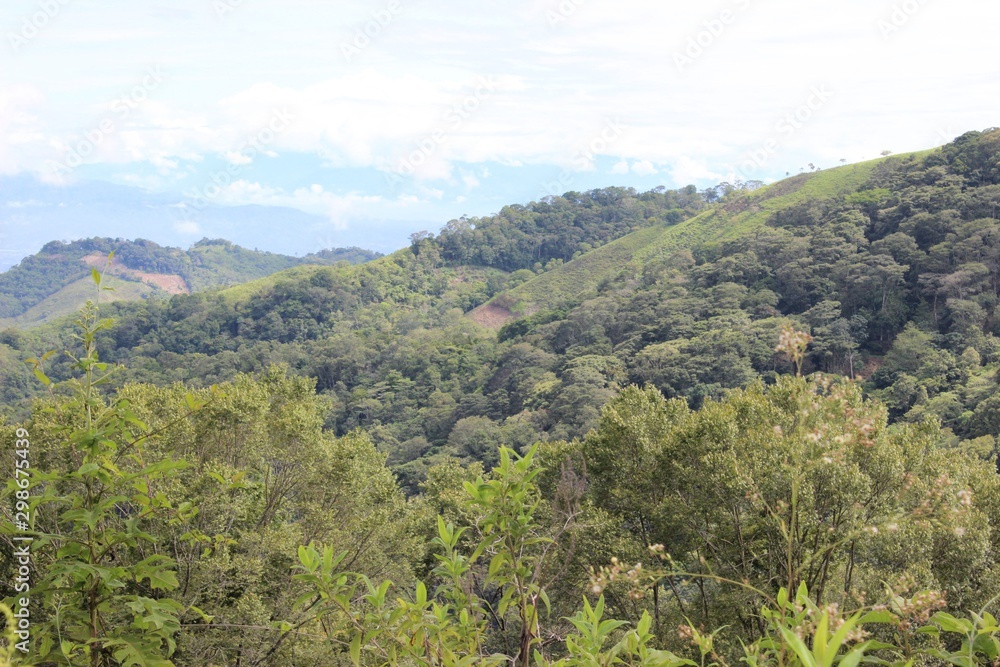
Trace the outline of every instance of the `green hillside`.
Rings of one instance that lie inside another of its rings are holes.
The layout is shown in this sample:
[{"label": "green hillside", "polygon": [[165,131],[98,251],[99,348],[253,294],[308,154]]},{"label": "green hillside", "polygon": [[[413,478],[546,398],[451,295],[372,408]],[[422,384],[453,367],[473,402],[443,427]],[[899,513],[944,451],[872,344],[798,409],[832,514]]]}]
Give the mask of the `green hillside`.
[{"label": "green hillside", "polygon": [[[96,293],[93,281],[89,275],[69,284],[29,308],[15,318],[0,319],[0,328],[12,327],[29,328],[45,323],[66,318],[67,314],[77,312],[88,299],[93,299]],[[106,296],[114,300],[132,301],[146,298],[160,291],[154,287],[141,282],[125,280],[113,275],[108,277],[104,285],[115,290]]]},{"label": "green hillside", "polygon": [[45,245],[39,253],[26,258],[6,272],[0,273],[0,326],[30,326],[72,313],[81,307],[89,294],[84,286],[92,267],[105,267],[107,256],[114,251],[116,259],[107,271],[121,282],[114,297],[123,301],[145,298],[153,294],[166,295],[200,291],[238,284],[266,276],[297,265],[310,264],[328,265],[340,262],[358,263],[377,258],[378,254],[356,248],[326,250],[300,258],[247,249],[222,240],[203,239],[187,250],[160,246],[152,241],[94,238],[67,243],[54,241]]},{"label": "green hillside", "polygon": [[[127,365],[119,379],[208,385],[279,362],[315,380],[317,391],[329,399],[328,425],[339,433],[367,429],[411,491],[434,462],[448,456],[490,464],[496,443],[583,437],[597,422],[601,407],[629,383],[647,384],[696,406],[758,380],[772,382],[791,368],[775,350],[781,329],[792,325],[813,335],[804,368],[863,379],[868,393],[882,398],[897,422],[939,418],[952,440],[992,452],[1000,429],[998,314],[1000,270],[1000,223],[994,217],[1000,198],[1000,132],[970,133],[943,148],[800,175],[760,189],[726,184],[699,193],[694,187],[646,192],[609,188],[505,207],[494,216],[450,221],[439,234],[415,238],[413,246],[359,266],[300,266],[220,291],[108,305],[120,324],[100,338],[106,358]],[[30,336],[12,336],[12,344],[25,352],[63,344],[66,325],[53,321]],[[57,378],[68,372],[62,360],[50,369]],[[13,383],[23,369],[7,369]]]},{"label": "green hillside", "polygon": [[[554,270],[543,274],[512,290],[500,298],[502,302],[514,304],[512,310],[519,315],[529,315],[540,310],[579,300],[586,295],[593,293],[601,282],[616,276],[630,265],[633,271],[651,258],[671,253],[680,248],[694,248],[703,244],[730,240],[749,233],[766,222],[774,212],[811,200],[826,200],[845,196],[858,190],[871,176],[873,171],[883,160],[866,162],[797,176],[751,192],[741,192],[726,203],[678,224],[663,223],[635,232],[592,251]],[[893,159],[916,159],[928,152],[899,156]]]},{"label": "green hillside", "polygon": [[178,274],[185,278],[193,291],[201,291],[243,283],[281,271],[293,266],[306,264],[329,265],[344,261],[353,264],[365,263],[382,255],[358,248],[344,248],[328,249],[299,258],[255,250],[250,250],[222,240],[202,240],[186,251],[191,263],[179,266]]},{"label": "green hillside", "polygon": [[305,265],[282,270],[258,279],[234,285],[220,290],[219,294],[225,298],[234,302],[245,301],[257,295],[265,293],[279,283],[283,283],[307,280],[322,270],[322,267],[314,265]]},{"label": "green hillside", "polygon": [[[990,616],[964,616],[991,603],[1000,588],[1000,446],[1000,130],[968,133],[940,150],[803,175],[757,190],[744,183],[643,193],[621,188],[567,193],[479,218],[450,221],[438,235],[416,235],[410,247],[360,265],[298,266],[229,288],[102,304],[81,318],[90,333],[80,336],[64,316],[30,328],[0,328],[0,430],[9,441],[31,437],[31,460],[59,490],[36,496],[54,540],[93,540],[92,516],[115,549],[46,548],[39,575],[59,614],[31,616],[49,635],[71,623],[85,636],[90,592],[59,569],[97,560],[114,578],[101,593],[127,611],[114,620],[148,638],[147,610],[178,621],[162,636],[179,637],[172,664],[387,664],[401,651],[416,664],[460,664],[456,659],[427,660],[427,637],[470,654],[463,664],[510,664],[522,640],[506,630],[536,611],[546,635],[596,643],[575,663],[554,652],[548,665],[657,664],[752,664],[819,664],[801,638],[860,622],[880,641],[849,640],[881,664],[992,665],[998,633]],[[600,635],[615,632],[603,614],[629,620],[637,629],[608,653]],[[60,349],[33,370],[58,383],[51,395],[24,361]],[[86,372],[99,355],[112,374],[93,387]],[[838,605],[873,604],[883,608],[845,618]],[[665,660],[640,653],[652,639],[672,652]],[[754,618],[769,603],[784,610],[760,616],[773,625],[761,630]],[[87,281],[75,281],[58,292],[68,303]],[[0,568],[11,582],[16,560],[7,555]],[[961,644],[957,630],[986,639]],[[709,640],[694,625],[723,631]],[[28,312],[49,319],[42,301]],[[94,331],[106,316],[115,326]],[[798,590],[794,604],[780,590]]]}]

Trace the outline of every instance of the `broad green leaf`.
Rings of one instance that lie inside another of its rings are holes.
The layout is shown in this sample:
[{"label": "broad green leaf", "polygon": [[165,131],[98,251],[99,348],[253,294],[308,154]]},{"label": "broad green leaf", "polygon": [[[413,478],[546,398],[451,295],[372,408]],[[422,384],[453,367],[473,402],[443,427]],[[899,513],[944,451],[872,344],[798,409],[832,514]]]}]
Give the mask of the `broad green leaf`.
[{"label": "broad green leaf", "polygon": [[804,667],[817,667],[815,659],[812,653],[801,639],[790,630],[784,627],[777,628],[785,642],[794,652],[798,656]]},{"label": "broad green leaf", "polygon": [[971,622],[964,619],[959,619],[945,612],[937,612],[931,617],[931,621],[937,624],[944,631],[965,634],[972,632],[974,628]]}]

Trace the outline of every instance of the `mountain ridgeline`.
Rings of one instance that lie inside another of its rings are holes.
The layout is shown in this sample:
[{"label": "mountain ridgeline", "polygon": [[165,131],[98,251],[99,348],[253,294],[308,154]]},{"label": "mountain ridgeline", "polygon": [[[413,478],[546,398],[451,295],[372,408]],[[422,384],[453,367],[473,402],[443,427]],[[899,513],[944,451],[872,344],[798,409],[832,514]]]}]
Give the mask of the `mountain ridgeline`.
[{"label": "mountain ridgeline", "polygon": [[[523,448],[536,441],[580,438],[596,426],[603,406],[628,384],[653,385],[669,398],[682,397],[693,407],[760,380],[770,385],[793,368],[775,349],[782,328],[792,325],[813,335],[803,370],[853,376],[887,405],[891,420],[916,423],[930,416],[942,421],[948,442],[994,458],[1000,426],[998,299],[1000,288],[1000,131],[969,132],[943,148],[804,174],[758,189],[725,184],[710,191],[608,188],[506,207],[494,216],[451,221],[437,234],[415,234],[411,247],[357,266],[300,266],[233,288],[102,307],[118,324],[98,338],[103,360],[125,364],[118,380],[207,386],[280,363],[313,380],[326,405],[326,427],[341,435],[365,428],[404,484],[414,491],[430,465],[449,457],[494,466],[499,444]],[[16,360],[39,350],[71,345],[64,324],[52,324],[27,332],[10,329],[0,334],[0,362],[6,403],[14,410],[33,392],[27,373]],[[48,372],[55,378],[68,376],[67,361],[54,360]],[[209,283],[191,258],[187,276]]]},{"label": "mountain ridgeline", "polygon": [[[805,174],[765,187],[724,184],[706,191],[604,189],[549,198],[487,217],[453,221],[439,234],[416,233],[409,248],[361,264],[301,265],[231,287],[133,301],[89,302],[74,317],[0,333],[0,441],[0,467],[18,473],[0,489],[0,624],[22,601],[24,533],[30,527],[31,594],[31,665],[118,665],[509,665],[542,667],[748,665],[764,667],[943,664],[996,667],[1000,628],[987,609],[1000,598],[1000,477],[997,473],[1000,269],[1000,131],[969,133],[941,149]],[[181,278],[171,251],[130,249],[95,282],[142,273]],[[0,665],[20,664],[10,631],[0,643]],[[74,249],[96,268],[104,246]]]},{"label": "mountain ridgeline", "polygon": [[[203,239],[187,250],[161,246],[151,241],[140,239],[134,241],[106,238],[93,238],[68,243],[53,241],[9,270],[0,274],[0,323],[8,319],[19,325],[33,324],[75,312],[90,295],[88,284],[91,268],[99,268],[115,278],[116,300],[130,300],[158,293],[162,295],[181,294],[238,284],[302,264],[332,264],[342,261],[358,263],[377,258],[379,254],[357,248],[337,248],[300,258],[247,249],[222,240]],[[116,254],[112,263],[106,261],[112,251]]]}]

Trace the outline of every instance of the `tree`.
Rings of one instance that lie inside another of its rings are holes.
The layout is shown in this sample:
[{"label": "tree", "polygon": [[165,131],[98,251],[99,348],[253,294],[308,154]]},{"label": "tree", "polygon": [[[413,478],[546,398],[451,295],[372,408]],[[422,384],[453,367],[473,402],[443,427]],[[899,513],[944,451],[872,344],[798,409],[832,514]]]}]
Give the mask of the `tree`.
[{"label": "tree", "polygon": [[977,405],[968,426],[970,433],[973,437],[988,436],[1000,436],[1000,395],[994,395]]},{"label": "tree", "polygon": [[[974,605],[993,595],[968,582],[990,580],[990,592],[1000,587],[991,574],[993,530],[986,527],[998,510],[990,500],[1000,489],[992,466],[935,447],[940,437],[938,426],[928,423],[888,430],[883,407],[864,400],[856,384],[825,379],[782,378],[774,387],[753,386],[732,392],[719,402],[709,401],[698,412],[689,412],[682,403],[664,411],[662,400],[633,388],[609,406],[589,447],[607,456],[588,462],[594,502],[614,515],[642,540],[663,544],[681,571],[695,574],[665,580],[681,589],[667,614],[686,614],[709,627],[733,622],[750,638],[762,632],[754,612],[761,598],[743,587],[711,587],[704,577],[744,582],[770,595],[805,584],[818,602],[842,602],[858,591],[876,590],[883,579],[908,571]],[[965,509],[965,496],[984,499]],[[639,400],[650,405],[649,411],[632,409]],[[933,554],[945,552],[953,555],[948,563]]]},{"label": "tree", "polygon": [[[233,381],[193,393],[196,400],[215,398],[191,418],[178,421],[186,398],[183,388],[130,385],[121,391],[144,421],[162,433],[153,454],[177,453],[192,461],[162,493],[173,502],[188,502],[200,510],[185,527],[157,524],[156,531],[176,555],[181,586],[172,596],[180,605],[199,607],[211,620],[187,616],[188,630],[179,636],[178,647],[185,664],[197,665],[219,660],[252,664],[322,664],[332,658],[326,648],[299,637],[295,627],[306,619],[294,613],[296,600],[303,594],[291,571],[296,548],[316,541],[339,551],[350,550],[342,565],[356,572],[387,577],[403,585],[412,581],[414,567],[424,558],[420,524],[369,435],[356,431],[337,438],[323,428],[326,407],[309,379],[292,376],[285,367],[274,366],[257,375],[238,375]],[[291,628],[274,623],[276,618],[290,622]]]},{"label": "tree", "polygon": [[929,369],[939,368],[937,361],[942,356],[935,344],[937,336],[930,332],[923,331],[913,323],[908,323],[895,339],[892,347],[886,355],[884,367],[886,371],[897,372],[903,372],[920,377],[927,375]]},{"label": "tree", "polygon": [[590,433],[583,443],[593,498],[600,506],[625,519],[632,530],[640,534],[645,546],[653,544],[654,519],[666,492],[665,480],[654,477],[651,472],[656,466],[671,424],[683,418],[689,412],[686,402],[679,400],[667,401],[660,392],[650,385],[643,389],[633,385],[624,389],[620,395],[602,410],[598,428]]},{"label": "tree", "polygon": [[[31,432],[34,470],[30,500],[21,511],[30,518],[34,539],[32,550],[38,572],[32,593],[40,599],[41,616],[33,618],[33,628],[39,640],[33,656],[47,663],[101,667],[122,664],[171,664],[182,612],[191,611],[168,596],[179,586],[174,558],[159,551],[156,536],[147,531],[156,521],[183,524],[197,512],[189,503],[171,504],[162,490],[186,463],[171,456],[154,461],[147,457],[151,432],[121,396],[105,401],[99,388],[109,383],[112,369],[97,358],[96,335],[111,323],[100,319],[96,303],[89,300],[77,321],[82,354],[67,353],[81,377],[68,383],[72,398],[54,392],[47,407],[35,413],[25,433]],[[3,495],[5,500],[29,498],[23,485],[10,482]],[[42,360],[31,360],[38,380],[54,389],[42,366]],[[0,535],[11,536],[14,522],[7,519],[0,528]],[[186,409],[198,410],[200,403],[192,397]],[[101,275],[95,270],[92,277],[100,291]]]}]

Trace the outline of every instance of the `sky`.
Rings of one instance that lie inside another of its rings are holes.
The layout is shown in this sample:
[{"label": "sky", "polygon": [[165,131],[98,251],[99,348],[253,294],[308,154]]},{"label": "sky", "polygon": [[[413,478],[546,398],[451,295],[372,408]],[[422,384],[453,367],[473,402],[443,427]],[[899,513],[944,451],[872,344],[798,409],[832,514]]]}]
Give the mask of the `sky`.
[{"label": "sky", "polygon": [[[210,208],[252,205],[298,209],[313,221],[301,244],[304,251],[348,243],[384,250],[402,246],[409,232],[438,228],[455,217],[489,215],[507,205],[594,187],[703,187],[737,179],[770,182],[812,167],[825,168],[876,157],[884,150],[900,152],[939,146],[964,132],[1000,125],[1000,60],[995,35],[1000,5],[979,0],[614,0],[171,0],[4,0],[0,13],[0,178],[0,244],[7,211],[30,205],[16,185],[29,176],[45,185],[46,198],[90,183],[128,186],[170,202],[175,217],[144,226],[141,209],[134,214],[135,236],[196,240],[206,235]],[[270,235],[295,235],[302,231],[285,227]],[[268,250],[268,233],[255,244]],[[100,220],[87,229],[100,235]]]}]

